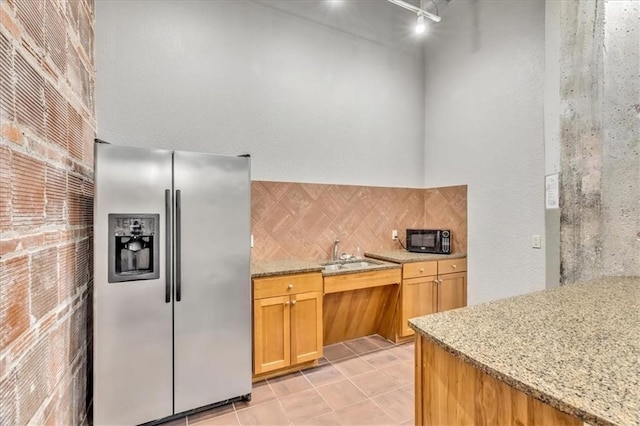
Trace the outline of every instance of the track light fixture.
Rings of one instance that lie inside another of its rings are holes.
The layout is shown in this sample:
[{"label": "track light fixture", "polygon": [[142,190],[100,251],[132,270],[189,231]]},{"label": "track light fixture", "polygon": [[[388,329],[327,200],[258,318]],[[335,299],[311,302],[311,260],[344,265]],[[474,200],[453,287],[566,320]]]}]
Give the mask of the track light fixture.
[{"label": "track light fixture", "polygon": [[[415,6],[402,0],[387,0],[390,2],[413,12],[418,14],[418,25],[416,28],[416,32],[424,32],[424,17],[428,18],[435,22],[441,22],[441,17],[433,14],[425,10],[420,7]],[[417,30],[419,29],[421,21],[423,27],[422,31]]]},{"label": "track light fixture", "polygon": [[417,23],[415,28],[415,32],[418,34],[421,34],[425,32],[426,28],[426,27],[423,14],[418,14]]}]

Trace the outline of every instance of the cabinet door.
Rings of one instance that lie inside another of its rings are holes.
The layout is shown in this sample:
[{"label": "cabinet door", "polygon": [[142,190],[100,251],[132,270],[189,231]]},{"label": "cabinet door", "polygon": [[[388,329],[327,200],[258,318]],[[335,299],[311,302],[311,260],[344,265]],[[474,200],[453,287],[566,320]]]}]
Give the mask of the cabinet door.
[{"label": "cabinet door", "polygon": [[323,329],[322,306],[323,296],[322,292],[312,292],[291,295],[291,364],[295,364],[313,360],[320,358],[323,354]]},{"label": "cabinet door", "polygon": [[401,323],[399,328],[401,336],[409,336],[415,334],[408,324],[408,319],[425,315],[436,312],[436,294],[437,289],[435,276],[428,276],[426,277],[403,280],[402,289],[402,308]]},{"label": "cabinet door", "polygon": [[290,300],[288,295],[254,300],[254,374],[258,374],[289,366],[291,350],[290,343]]},{"label": "cabinet door", "polygon": [[438,312],[459,308],[467,305],[467,275],[464,271],[463,273],[457,273],[447,274],[439,276],[438,301]]}]

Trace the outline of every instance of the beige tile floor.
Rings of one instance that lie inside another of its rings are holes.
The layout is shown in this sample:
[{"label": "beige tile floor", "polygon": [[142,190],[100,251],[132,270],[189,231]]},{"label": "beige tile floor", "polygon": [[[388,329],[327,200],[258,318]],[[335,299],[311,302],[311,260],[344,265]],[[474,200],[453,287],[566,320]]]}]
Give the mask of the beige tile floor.
[{"label": "beige tile floor", "polygon": [[251,403],[239,402],[196,414],[171,422],[170,426],[257,425],[409,425],[414,423],[414,347],[413,343],[395,345],[375,335],[325,347],[321,366],[254,384]]}]

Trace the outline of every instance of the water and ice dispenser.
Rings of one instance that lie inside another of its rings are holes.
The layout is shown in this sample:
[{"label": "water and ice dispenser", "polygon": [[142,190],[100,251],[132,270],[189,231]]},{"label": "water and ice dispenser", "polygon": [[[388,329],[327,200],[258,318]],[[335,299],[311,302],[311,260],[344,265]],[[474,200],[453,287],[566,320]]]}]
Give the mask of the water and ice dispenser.
[{"label": "water and ice dispenser", "polygon": [[108,214],[109,229],[109,257],[108,282],[112,283],[117,282],[159,279],[159,214]]}]

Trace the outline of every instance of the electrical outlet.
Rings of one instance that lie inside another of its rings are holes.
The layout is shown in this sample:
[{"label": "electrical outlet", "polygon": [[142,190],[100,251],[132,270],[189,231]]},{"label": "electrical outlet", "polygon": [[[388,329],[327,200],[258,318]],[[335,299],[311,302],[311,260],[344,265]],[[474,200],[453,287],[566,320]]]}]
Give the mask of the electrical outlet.
[{"label": "electrical outlet", "polygon": [[250,242],[250,247],[253,248],[254,246],[254,238],[252,234],[251,233]]},{"label": "electrical outlet", "polygon": [[392,238],[393,240],[397,240],[398,239],[398,235],[397,230],[392,230]]},{"label": "electrical outlet", "polygon": [[541,248],[541,236],[539,235],[532,235],[532,248]]}]

